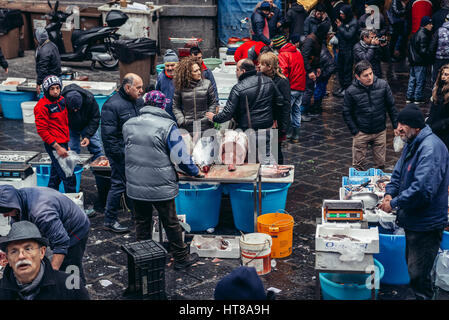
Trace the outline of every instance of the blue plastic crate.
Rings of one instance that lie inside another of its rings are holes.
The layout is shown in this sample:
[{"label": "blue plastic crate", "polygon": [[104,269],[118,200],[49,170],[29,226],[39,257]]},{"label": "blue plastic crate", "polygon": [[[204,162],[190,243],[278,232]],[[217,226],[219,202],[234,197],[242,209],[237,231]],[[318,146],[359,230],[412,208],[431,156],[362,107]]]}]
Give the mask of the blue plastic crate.
[{"label": "blue plastic crate", "polygon": [[[50,179],[51,169],[51,165],[38,165],[40,166],[36,166],[37,186],[46,187],[47,187]],[[80,189],[81,175],[84,169],[83,167],[77,166],[76,165],[74,173],[76,177],[76,192],[78,193]],[[65,193],[65,191],[63,183],[61,181],[59,188],[60,193]]]},{"label": "blue plastic crate", "polygon": [[365,171],[361,171],[357,170],[354,168],[349,168],[349,177],[353,177],[368,176],[374,176],[376,172],[376,170],[375,168],[371,168]]},{"label": "blue plastic crate", "polygon": [[370,177],[349,177],[346,176],[342,177],[342,186],[344,187],[348,185],[360,185],[366,182],[370,181]]},{"label": "blue plastic crate", "polygon": [[375,169],[375,175],[382,176],[390,176],[393,174],[391,173],[386,173],[384,172],[380,169]]}]

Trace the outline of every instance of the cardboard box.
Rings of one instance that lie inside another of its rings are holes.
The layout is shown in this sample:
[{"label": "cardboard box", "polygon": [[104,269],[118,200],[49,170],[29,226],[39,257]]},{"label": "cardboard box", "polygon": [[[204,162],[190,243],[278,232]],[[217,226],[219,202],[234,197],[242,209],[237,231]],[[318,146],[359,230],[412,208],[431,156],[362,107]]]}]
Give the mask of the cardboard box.
[{"label": "cardboard box", "polygon": [[362,248],[364,253],[371,254],[379,253],[379,233],[377,227],[368,229],[356,229],[349,227],[343,228],[339,228],[327,225],[317,225],[315,240],[315,251],[340,252],[346,248],[344,239],[350,239],[352,244],[358,245]]},{"label": "cardboard box", "polygon": [[0,46],[2,50],[3,54],[6,59],[10,59],[18,57],[20,43],[19,34],[19,28],[16,28],[11,30],[5,35],[0,36]]}]

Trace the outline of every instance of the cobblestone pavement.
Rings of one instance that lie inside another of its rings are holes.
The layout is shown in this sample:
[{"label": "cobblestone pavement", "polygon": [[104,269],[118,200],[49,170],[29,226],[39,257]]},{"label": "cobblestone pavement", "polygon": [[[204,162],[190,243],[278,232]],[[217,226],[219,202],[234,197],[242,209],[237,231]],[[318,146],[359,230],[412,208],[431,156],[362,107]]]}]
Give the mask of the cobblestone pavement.
[{"label": "cobblestone pavement", "polygon": [[[347,175],[351,162],[351,136],[342,119],[342,100],[329,95],[323,102],[324,111],[319,119],[302,124],[299,144],[285,144],[284,149],[286,163],[295,165],[295,180],[288,192],[286,211],[294,217],[293,253],[289,257],[276,260],[277,265],[270,273],[261,277],[266,288],[275,287],[282,290],[278,295],[278,299],[299,300],[314,299],[315,288],[314,257],[314,239],[316,224],[316,218],[320,216],[322,199],[337,199],[342,176]],[[128,213],[122,213],[118,216],[120,222],[131,227],[134,232],[124,235],[118,235],[102,230],[103,215],[99,214],[91,219],[92,225],[84,263],[88,286],[92,299],[123,299],[122,295],[127,285],[127,258],[120,245],[135,241],[133,221]],[[168,264],[165,272],[167,297],[172,299],[212,300],[216,282],[240,264],[239,259],[223,259],[215,263],[211,258],[202,258],[199,264],[181,272],[174,270],[172,265]],[[41,140],[36,132],[35,126],[18,121],[0,118],[0,149],[44,151]],[[408,69],[404,66],[396,66],[397,80],[389,79],[398,109],[402,109],[405,104],[405,94],[408,78]],[[25,76],[29,78],[35,77],[33,51],[27,51],[25,57],[10,60],[10,76]],[[229,198],[223,197],[220,220],[214,234],[240,235],[233,225]],[[90,63],[81,63],[74,69],[82,75],[89,75],[89,80],[106,81],[119,81],[119,71],[89,70]],[[95,181],[91,172],[85,170],[82,175],[81,190],[85,195],[85,206],[91,206],[96,196]],[[379,299],[401,299],[406,288],[381,285]],[[392,145],[393,134],[390,122],[388,120],[387,145],[387,166],[391,170],[400,155],[393,152]],[[372,156],[368,157],[368,167],[373,165]],[[333,80],[327,89],[333,92]],[[186,240],[190,241],[193,236],[187,235]],[[430,96],[430,89],[426,87],[426,93]],[[6,77],[1,72],[0,81]]]}]

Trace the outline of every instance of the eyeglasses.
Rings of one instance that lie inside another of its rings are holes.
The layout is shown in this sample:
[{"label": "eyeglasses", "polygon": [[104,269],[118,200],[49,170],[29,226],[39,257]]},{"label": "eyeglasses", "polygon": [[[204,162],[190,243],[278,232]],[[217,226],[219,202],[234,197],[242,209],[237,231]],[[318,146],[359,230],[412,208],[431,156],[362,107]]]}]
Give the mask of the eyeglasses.
[{"label": "eyeglasses", "polygon": [[28,256],[32,255],[35,250],[39,248],[38,247],[34,247],[28,246],[23,249],[19,249],[13,248],[9,250],[8,251],[8,255],[14,257],[15,257],[19,256],[21,251],[23,251],[23,254],[27,256]]}]

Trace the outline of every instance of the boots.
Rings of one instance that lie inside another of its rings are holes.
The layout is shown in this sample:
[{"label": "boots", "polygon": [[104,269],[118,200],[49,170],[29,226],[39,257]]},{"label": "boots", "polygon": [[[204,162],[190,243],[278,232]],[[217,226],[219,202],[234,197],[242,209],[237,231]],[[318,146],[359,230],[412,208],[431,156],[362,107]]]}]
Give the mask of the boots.
[{"label": "boots", "polygon": [[322,99],[316,99],[318,100],[314,100],[314,101],[311,112],[310,116],[314,118],[317,118],[322,113],[322,109],[321,105],[322,103]]},{"label": "boots", "polygon": [[299,132],[300,128],[293,128],[293,131],[292,136],[290,141],[293,143],[298,143],[299,141]]}]

